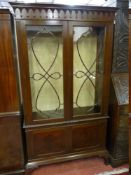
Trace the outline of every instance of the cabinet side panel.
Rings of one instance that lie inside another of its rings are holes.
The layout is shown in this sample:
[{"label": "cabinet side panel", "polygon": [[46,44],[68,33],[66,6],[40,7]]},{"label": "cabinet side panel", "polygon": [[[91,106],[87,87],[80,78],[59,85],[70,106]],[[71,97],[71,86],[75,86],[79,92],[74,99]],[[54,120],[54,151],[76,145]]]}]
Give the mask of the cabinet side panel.
[{"label": "cabinet side panel", "polygon": [[15,58],[13,46],[13,35],[11,17],[10,11],[2,9],[4,10],[0,10],[0,131],[1,135],[0,142],[0,173],[6,174],[5,173],[5,172],[9,173],[10,172],[20,170],[24,168],[23,150],[22,143],[21,129],[20,118],[21,116],[19,115],[20,111],[19,106],[19,99],[17,82],[17,78],[15,62]]},{"label": "cabinet side panel", "polygon": [[15,69],[13,57],[13,51],[12,38],[11,25],[10,21],[6,20],[1,20],[0,18],[0,76],[1,74],[0,79],[0,112],[9,112],[18,111],[19,107],[18,98],[17,86],[16,79],[15,73],[16,75]]}]

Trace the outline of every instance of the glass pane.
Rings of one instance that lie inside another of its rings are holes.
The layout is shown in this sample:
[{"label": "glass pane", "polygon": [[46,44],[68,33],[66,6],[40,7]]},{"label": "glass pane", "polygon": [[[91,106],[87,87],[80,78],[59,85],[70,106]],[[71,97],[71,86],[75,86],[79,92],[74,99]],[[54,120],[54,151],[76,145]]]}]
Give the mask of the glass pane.
[{"label": "glass pane", "polygon": [[32,101],[32,108],[34,119],[42,119],[59,118],[63,117],[63,51],[62,30],[62,26],[27,26],[28,48],[29,67],[31,91]]},{"label": "glass pane", "polygon": [[73,50],[73,67],[74,65],[73,72],[73,85],[74,89],[73,92],[73,96],[74,116],[78,115],[82,115],[94,113],[99,113],[101,108],[101,96],[102,92],[103,72],[103,54],[104,46],[103,42],[104,36],[104,28],[100,27],[74,27],[74,32],[73,41],[74,45]]}]

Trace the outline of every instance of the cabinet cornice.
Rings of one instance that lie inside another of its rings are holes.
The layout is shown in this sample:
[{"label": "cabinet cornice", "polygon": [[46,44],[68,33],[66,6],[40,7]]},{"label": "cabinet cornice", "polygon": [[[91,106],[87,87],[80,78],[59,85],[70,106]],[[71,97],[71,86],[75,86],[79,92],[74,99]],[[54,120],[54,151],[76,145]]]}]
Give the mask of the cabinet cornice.
[{"label": "cabinet cornice", "polygon": [[16,19],[42,19],[67,20],[72,20],[91,21],[109,21],[113,19],[115,14],[116,8],[104,7],[83,6],[69,6],[63,5],[45,4],[17,4],[12,3],[12,7],[13,7],[15,13]]}]

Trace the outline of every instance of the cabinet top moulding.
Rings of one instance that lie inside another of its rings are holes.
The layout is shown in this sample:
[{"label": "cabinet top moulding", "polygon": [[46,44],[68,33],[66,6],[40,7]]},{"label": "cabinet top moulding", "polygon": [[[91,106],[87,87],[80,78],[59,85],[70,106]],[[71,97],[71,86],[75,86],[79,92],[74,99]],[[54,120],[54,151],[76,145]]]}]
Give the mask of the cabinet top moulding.
[{"label": "cabinet top moulding", "polygon": [[11,3],[15,13],[15,18],[18,19],[44,19],[68,20],[72,20],[91,21],[112,21],[114,17],[115,11],[117,10],[116,8],[106,7],[85,6],[71,6],[65,5],[47,4],[33,4],[15,3]]},{"label": "cabinet top moulding", "polygon": [[0,20],[10,20],[10,13],[9,9],[0,9]]}]

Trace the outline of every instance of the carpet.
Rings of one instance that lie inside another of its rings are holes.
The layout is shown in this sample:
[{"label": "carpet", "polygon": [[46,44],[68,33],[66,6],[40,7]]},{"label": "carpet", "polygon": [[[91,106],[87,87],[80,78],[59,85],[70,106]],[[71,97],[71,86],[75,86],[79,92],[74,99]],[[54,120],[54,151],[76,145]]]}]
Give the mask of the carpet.
[{"label": "carpet", "polygon": [[[40,167],[37,169],[33,171],[31,175],[127,175],[129,170],[129,168],[128,164],[123,165],[118,167],[119,168],[113,168],[109,165],[105,165],[103,159],[99,158],[95,157],[97,158],[92,158],[77,160],[61,163],[49,165],[47,165]],[[127,174],[122,174],[122,173],[126,173]]]},{"label": "carpet", "polygon": [[127,168],[122,168],[120,169],[116,169],[111,171],[107,171],[96,174],[97,175],[128,175],[129,169]]},{"label": "carpet", "polygon": [[129,175],[128,172],[124,172],[126,173],[115,174],[118,175]]}]

